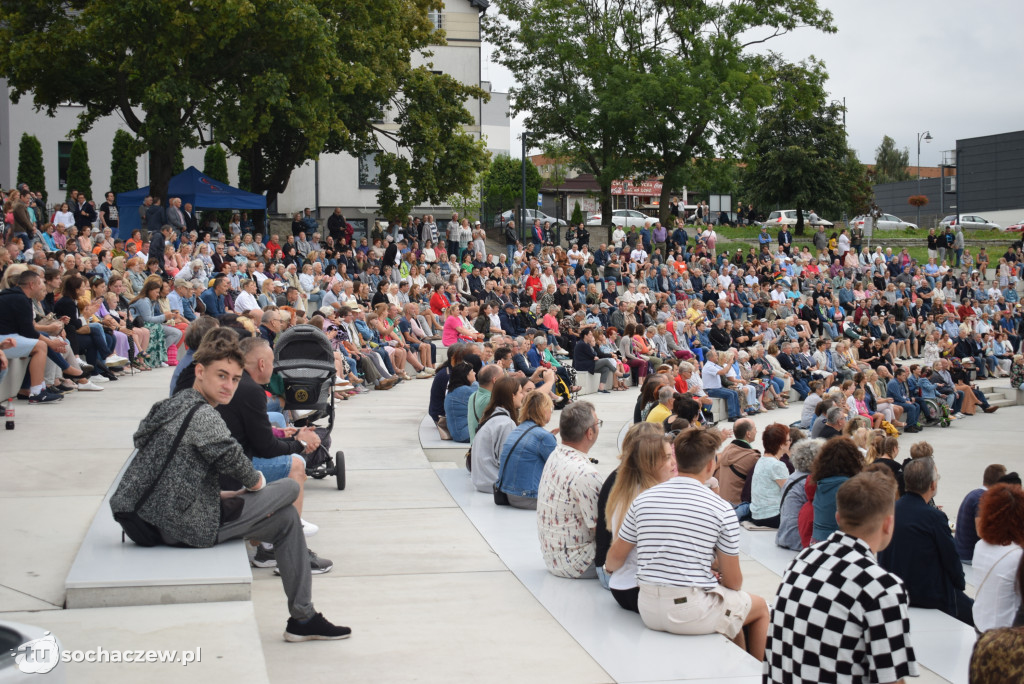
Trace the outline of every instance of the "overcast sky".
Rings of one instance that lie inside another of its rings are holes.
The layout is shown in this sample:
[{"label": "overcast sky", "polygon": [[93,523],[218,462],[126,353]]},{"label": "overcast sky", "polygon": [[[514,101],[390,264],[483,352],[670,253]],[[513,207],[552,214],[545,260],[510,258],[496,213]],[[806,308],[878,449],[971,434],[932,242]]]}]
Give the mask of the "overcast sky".
[{"label": "overcast sky", "polygon": [[[812,55],[826,62],[832,99],[846,99],[849,142],[863,162],[873,163],[875,149],[885,134],[893,137],[900,148],[909,148],[911,165],[916,164],[917,133],[930,130],[934,141],[921,144],[921,166],[937,166],[942,151],[955,148],[955,140],[1024,129],[1024,3],[1019,0],[975,0],[969,3],[944,0],[821,0],[821,4],[833,12],[838,33],[826,35],[805,29],[771,41],[769,47],[794,62]],[[490,47],[485,45],[483,75],[500,92],[514,85],[510,72],[490,61]],[[512,155],[517,157],[522,116],[512,123]]]}]

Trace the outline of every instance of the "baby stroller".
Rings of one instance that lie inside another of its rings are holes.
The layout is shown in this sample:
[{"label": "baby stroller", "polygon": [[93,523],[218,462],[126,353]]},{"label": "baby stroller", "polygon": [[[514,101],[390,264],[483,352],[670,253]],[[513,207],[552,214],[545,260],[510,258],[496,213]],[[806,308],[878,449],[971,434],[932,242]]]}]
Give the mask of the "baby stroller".
[{"label": "baby stroller", "polygon": [[285,331],[279,336],[275,346],[275,371],[282,377],[284,384],[284,410],[302,412],[293,424],[314,428],[321,441],[320,447],[314,453],[305,455],[307,476],[318,480],[329,476],[335,476],[338,490],[344,490],[346,482],[344,453],[338,450],[332,458],[330,451],[330,437],[335,417],[333,389],[335,381],[334,353],[329,338],[321,331],[310,325],[306,324],[293,327]]}]

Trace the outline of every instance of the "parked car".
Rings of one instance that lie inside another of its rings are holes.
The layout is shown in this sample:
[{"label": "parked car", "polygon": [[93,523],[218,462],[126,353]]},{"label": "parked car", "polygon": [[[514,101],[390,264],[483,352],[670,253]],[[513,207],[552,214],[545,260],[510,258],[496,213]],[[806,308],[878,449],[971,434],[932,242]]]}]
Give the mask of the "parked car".
[{"label": "parked car", "polygon": [[[616,226],[624,227],[633,227],[642,228],[646,222],[650,222],[652,226],[657,219],[641,212],[635,210],[621,209],[612,211],[612,224]],[[593,226],[607,225],[601,214],[599,213],[591,216],[586,225]]]},{"label": "parked car", "polygon": [[[777,210],[770,213],[764,224],[770,228],[784,225],[795,226],[797,223],[797,214],[796,210]],[[807,224],[816,226],[821,225],[827,227],[833,227],[833,223],[819,217],[816,221],[810,221],[808,212],[804,212],[804,220]]]},{"label": "parked car", "polygon": [[[542,225],[546,222],[553,226],[567,227],[566,221],[548,215],[538,210],[527,208],[524,213],[527,226],[532,226],[535,219],[539,219]],[[516,220],[516,213],[513,209],[495,216],[493,226],[500,229],[510,221]]]},{"label": "parked car", "polygon": [[1008,232],[1024,232],[1024,219],[1022,219],[1017,222],[1009,226],[1005,230]]},{"label": "parked car", "polygon": [[[965,230],[1002,230],[1001,226],[995,223],[991,222],[980,216],[976,215],[960,215],[961,227]],[[957,215],[950,215],[943,218],[939,225],[939,229],[943,230],[947,227],[955,227],[957,223]]]},{"label": "parked car", "polygon": [[[899,230],[918,229],[917,225],[911,222],[907,222],[896,216],[891,214],[883,214],[874,224],[875,229],[882,230]],[[865,214],[852,218],[849,224],[850,228],[858,227],[863,228],[865,219],[868,218]]]}]

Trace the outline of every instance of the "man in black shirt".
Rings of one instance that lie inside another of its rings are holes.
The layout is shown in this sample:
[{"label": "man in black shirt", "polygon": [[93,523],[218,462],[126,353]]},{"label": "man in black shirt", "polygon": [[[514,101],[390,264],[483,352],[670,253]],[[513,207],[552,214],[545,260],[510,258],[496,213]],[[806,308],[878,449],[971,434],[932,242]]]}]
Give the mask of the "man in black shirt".
[{"label": "man in black shirt", "polygon": [[115,194],[109,190],[105,197],[105,201],[100,205],[100,213],[101,227],[106,228],[111,228],[116,237],[119,220],[119,213],[116,205]]},{"label": "man in black shirt", "polygon": [[[286,428],[287,439],[276,438],[268,417],[266,394],[261,385],[268,383],[273,372],[274,352],[263,337],[251,337],[240,341],[239,346],[245,358],[245,368],[238,386],[230,402],[216,407],[233,438],[238,442],[257,470],[263,473],[268,483],[287,477],[296,480],[301,488],[294,504],[301,517],[306,476],[304,459],[299,454],[312,454],[320,445],[320,439],[312,428]],[[222,488],[229,490],[237,487],[235,483],[222,483]],[[312,526],[303,520],[303,527],[309,537]],[[319,559],[321,563],[331,564],[323,559]],[[318,569],[314,563],[314,573]]]}]

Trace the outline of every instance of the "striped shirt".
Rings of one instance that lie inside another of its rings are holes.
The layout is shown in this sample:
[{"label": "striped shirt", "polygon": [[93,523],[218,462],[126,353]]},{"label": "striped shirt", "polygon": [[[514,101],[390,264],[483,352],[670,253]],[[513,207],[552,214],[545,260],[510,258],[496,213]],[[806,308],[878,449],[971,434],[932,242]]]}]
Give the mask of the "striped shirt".
[{"label": "striped shirt", "polygon": [[638,567],[637,580],[649,584],[688,587],[715,588],[720,584],[710,570],[717,549],[732,557],[739,554],[739,525],[732,506],[693,477],[677,476],[638,495],[630,507],[617,536],[625,541],[636,545]]}]

